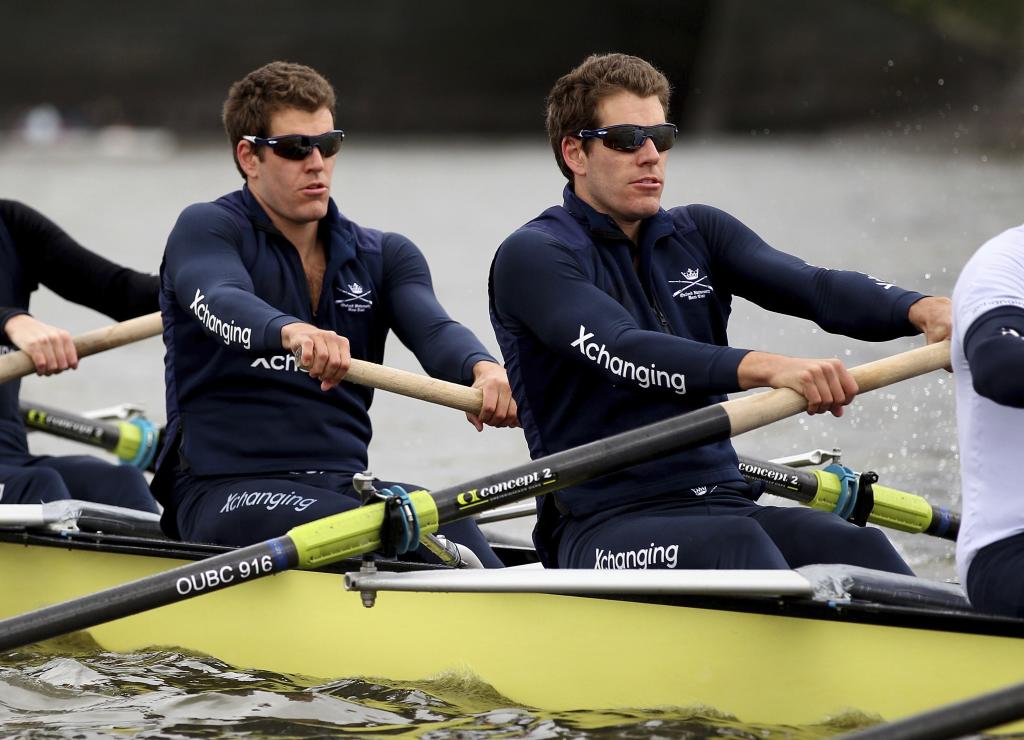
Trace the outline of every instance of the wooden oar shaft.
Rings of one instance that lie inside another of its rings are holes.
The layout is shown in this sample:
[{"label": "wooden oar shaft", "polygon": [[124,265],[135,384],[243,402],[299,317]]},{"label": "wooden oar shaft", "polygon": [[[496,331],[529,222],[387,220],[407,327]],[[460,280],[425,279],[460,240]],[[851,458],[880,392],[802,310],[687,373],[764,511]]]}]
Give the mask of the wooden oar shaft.
[{"label": "wooden oar shaft", "polygon": [[[480,413],[483,395],[480,390],[372,363],[354,359],[345,380],[472,413]],[[902,380],[945,367],[949,364],[949,342],[945,341],[851,368],[851,373],[857,381],[861,392],[867,392]],[[800,394],[788,389],[779,389],[742,398],[722,404],[730,417],[733,436],[806,410],[807,402]]]},{"label": "wooden oar shaft", "polygon": [[[125,345],[160,334],[162,330],[160,312],[149,314],[91,331],[73,338],[73,343],[80,358]],[[35,372],[35,366],[30,356],[24,350],[0,356],[0,384]]]},{"label": "wooden oar shaft", "polygon": [[[354,358],[345,380],[358,384],[371,387],[473,413],[479,413],[482,405],[482,394],[480,390],[360,360]],[[72,338],[80,358],[125,345],[160,334],[162,329],[160,312],[150,314],[114,324]],[[0,356],[0,383],[27,376],[35,371],[34,363],[26,352],[20,351]]]},{"label": "wooden oar shaft", "polygon": [[[893,383],[949,366],[949,341],[946,340],[858,366],[850,370],[862,393],[878,389]],[[724,402],[722,406],[729,416],[732,436],[746,432],[804,411],[807,407],[807,402],[801,395],[790,389],[778,389]]]},{"label": "wooden oar shaft", "polygon": [[426,376],[356,359],[353,359],[345,380],[354,383],[441,405],[479,415],[482,405],[482,392],[478,389],[460,385]]}]

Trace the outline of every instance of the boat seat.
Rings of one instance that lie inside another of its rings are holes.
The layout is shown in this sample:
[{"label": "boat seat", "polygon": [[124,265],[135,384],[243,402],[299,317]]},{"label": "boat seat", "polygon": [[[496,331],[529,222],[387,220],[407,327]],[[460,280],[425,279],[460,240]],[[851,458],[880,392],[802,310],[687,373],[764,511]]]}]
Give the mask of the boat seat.
[{"label": "boat seat", "polygon": [[822,601],[836,601],[859,600],[910,607],[939,607],[961,610],[972,610],[963,589],[958,585],[928,580],[916,577],[842,564],[822,564],[800,567],[795,570],[814,585],[814,599]]},{"label": "boat seat", "polygon": [[127,508],[78,500],[70,499],[36,504],[0,504],[0,529],[13,530],[44,530],[52,532],[95,532],[165,539],[159,525],[160,515]]}]

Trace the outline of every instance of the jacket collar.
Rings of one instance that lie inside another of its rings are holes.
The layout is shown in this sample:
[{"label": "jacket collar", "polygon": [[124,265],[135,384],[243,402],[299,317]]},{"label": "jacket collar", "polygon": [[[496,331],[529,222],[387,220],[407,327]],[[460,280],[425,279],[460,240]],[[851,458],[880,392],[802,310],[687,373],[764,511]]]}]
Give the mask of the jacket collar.
[{"label": "jacket collar", "polygon": [[[610,216],[596,210],[577,196],[571,184],[566,184],[563,193],[563,207],[595,236],[607,239],[623,240],[628,238]],[[662,207],[658,212],[641,223],[639,234],[640,246],[651,245],[674,230],[674,225],[671,217]]]},{"label": "jacket collar", "polygon": [[[352,222],[341,214],[334,201],[330,197],[326,215],[318,222],[318,233],[326,245],[330,263],[341,264],[356,254],[354,229]],[[240,192],[242,208],[256,229],[284,238],[250,190],[246,183]]]}]

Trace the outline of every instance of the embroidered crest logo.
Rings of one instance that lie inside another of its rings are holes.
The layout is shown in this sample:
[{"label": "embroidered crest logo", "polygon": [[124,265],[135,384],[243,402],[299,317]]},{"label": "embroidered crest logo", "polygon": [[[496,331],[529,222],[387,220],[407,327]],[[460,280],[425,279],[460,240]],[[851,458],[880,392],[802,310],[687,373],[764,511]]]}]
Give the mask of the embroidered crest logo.
[{"label": "embroidered crest logo", "polygon": [[672,297],[678,299],[686,298],[687,300],[691,300],[703,299],[713,292],[713,288],[706,282],[709,278],[708,274],[701,277],[699,269],[691,268],[680,272],[683,280],[669,280],[669,284],[679,284],[682,286],[673,292]]},{"label": "embroidered crest logo", "polygon": [[346,285],[345,288],[335,288],[343,297],[335,300],[335,303],[341,306],[350,312],[355,313],[361,313],[372,307],[371,290],[363,288],[360,283],[355,281]]}]

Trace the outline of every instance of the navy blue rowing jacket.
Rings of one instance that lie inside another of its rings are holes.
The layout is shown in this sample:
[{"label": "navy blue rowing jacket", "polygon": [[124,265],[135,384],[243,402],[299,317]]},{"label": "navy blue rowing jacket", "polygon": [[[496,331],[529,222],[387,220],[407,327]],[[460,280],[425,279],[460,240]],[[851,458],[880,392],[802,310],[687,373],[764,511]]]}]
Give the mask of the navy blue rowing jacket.
[{"label": "navy blue rowing jacket", "polygon": [[383,359],[386,335],[391,328],[430,374],[453,382],[472,383],[472,367],[479,360],[493,360],[470,331],[449,317],[436,299],[425,259],[419,249],[403,236],[360,227],[340,214],[333,201],[318,228],[326,246],[327,266],[316,314],[311,310],[310,295],[299,254],[271,222],[247,188],[211,202],[193,205],[184,210],[170,235],[161,269],[168,426],[167,439],[174,440],[180,429],[179,460],[172,461],[195,476],[230,475],[315,470],[353,473],[365,469],[371,429],[369,413],[373,389],[343,382],[325,393],[281,346],[280,331],[285,324],[302,321],[349,338],[352,357],[379,363]]},{"label": "navy blue rowing jacket", "polygon": [[[31,294],[42,284],[68,300],[99,311],[116,320],[124,320],[157,310],[158,278],[123,267],[87,250],[49,219],[33,209],[16,201],[0,200],[0,355],[17,351],[3,329],[8,319],[28,312]],[[22,456],[28,454],[28,445],[18,401],[20,380],[0,384],[0,460],[6,455]]]},{"label": "navy blue rowing jacket", "polygon": [[[660,212],[643,222],[635,246],[609,217],[590,208],[567,186],[563,206],[550,208],[512,234],[499,248],[490,269],[490,315],[504,358],[532,457],[540,457],[722,401],[727,393],[739,390],[736,369],[748,350],[728,347],[727,328],[733,294],[768,309],[813,320],[825,330],[865,340],[884,340],[919,333],[907,318],[910,305],[923,296],[860,273],[818,268],[774,249],[732,216],[709,206],[693,205]],[[560,511],[579,516],[715,482],[741,480],[732,444],[726,440],[658,459],[555,494]],[[558,513],[541,506],[541,532]]]}]

